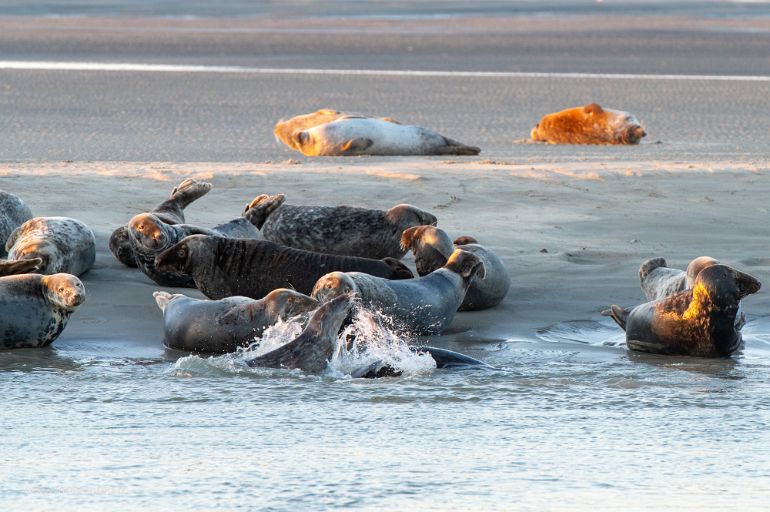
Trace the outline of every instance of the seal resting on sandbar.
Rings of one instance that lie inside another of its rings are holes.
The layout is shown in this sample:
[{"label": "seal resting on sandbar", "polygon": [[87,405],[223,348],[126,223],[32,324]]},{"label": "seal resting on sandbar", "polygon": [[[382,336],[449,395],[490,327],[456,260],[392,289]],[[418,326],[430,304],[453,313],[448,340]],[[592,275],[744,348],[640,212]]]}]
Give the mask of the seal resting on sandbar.
[{"label": "seal resting on sandbar", "polygon": [[36,217],[27,221],[17,228],[9,237],[6,244],[9,260],[35,259],[39,258],[43,261],[36,272],[43,274],[67,273],[78,276],[89,270],[94,264],[96,251],[94,234],[91,229],[82,222],[78,220],[66,217]]},{"label": "seal resting on sandbar", "polygon": [[260,300],[237,296],[218,300],[200,300],[180,294],[172,294],[162,291],[156,291],[153,295],[159,307],[163,313],[165,340],[167,346],[174,349],[205,353],[219,354],[236,351],[238,347],[247,347],[269,327],[279,321],[312,311],[318,307],[318,301],[295,291],[287,289],[276,289]]},{"label": "seal resting on sandbar", "polygon": [[[294,248],[327,253],[378,259],[389,257],[400,259],[406,252],[400,242],[403,231],[410,227],[424,225],[435,225],[437,221],[436,217],[430,213],[408,204],[399,204],[387,210],[380,210],[343,206],[300,206],[280,204],[267,217],[260,229],[265,239]],[[283,202],[284,195],[262,195],[254,200],[259,205]]]},{"label": "seal resting on sandbar", "polygon": [[276,288],[291,288],[301,293],[309,294],[317,280],[326,273],[334,270],[347,271],[359,271],[389,279],[409,279],[413,277],[412,272],[400,261],[390,258],[380,260],[327,254],[286,247],[264,240],[236,239],[199,235],[192,235],[158,255],[156,259],[156,267],[163,272],[175,272],[191,276],[196,287],[212,300],[232,296],[243,296],[259,299]]},{"label": "seal resting on sandbar", "polygon": [[332,272],[320,278],[313,289],[311,296],[322,302],[339,295],[351,293],[356,297],[361,299],[362,306],[379,312],[391,318],[399,328],[403,328],[413,335],[440,334],[451,324],[470,284],[476,276],[484,278],[484,265],[478,256],[462,249],[456,249],[450,256],[444,266],[423,277],[397,281],[392,281],[356,272]]},{"label": "seal resting on sandbar", "polygon": [[507,270],[501,259],[491,251],[477,242],[475,238],[468,236],[458,237],[453,243],[449,236],[442,230],[433,226],[420,226],[407,229],[402,233],[401,246],[410,250],[414,253],[416,267],[419,275],[424,276],[445,265],[448,258],[457,247],[477,255],[484,265],[485,278],[473,280],[459,309],[461,311],[469,311],[486,309],[498,305],[506,295],[510,287],[510,278]]},{"label": "seal resting on sandbar", "polygon": [[[181,224],[185,223],[184,209],[196,200],[209,192],[212,187],[211,183],[197,181],[191,178],[187,178],[174,188],[172,190],[168,198],[159,204],[149,212],[166,224]],[[131,247],[127,226],[124,225],[114,230],[109,239],[109,247],[114,256],[123,264],[130,267],[137,267],[135,256]]]},{"label": "seal resting on sandbar", "polygon": [[60,273],[51,275],[29,274],[0,277],[0,349],[44,347],[52,343],[61,333],[75,309],[85,301],[85,290],[80,280],[71,274]]},{"label": "seal resting on sandbar", "polygon": [[761,285],[756,278],[725,265],[717,264],[704,269],[696,276],[692,289],[629,309],[614,305],[606,312],[626,333],[627,346],[631,350],[672,355],[685,355],[703,357],[727,357],[742,346],[742,336],[736,322],[740,301],[745,297],[758,291]]},{"label": "seal resting on sandbar", "polygon": [[419,126],[398,124],[383,119],[354,117],[348,118],[344,117],[334,121],[301,130],[295,130],[291,135],[291,146],[307,156],[356,156],[361,155],[384,156],[431,155],[478,155],[480,151],[479,147],[469,146],[444,136],[432,130]]},{"label": "seal resting on sandbar", "polygon": [[4,257],[7,253],[5,245],[10,234],[20,225],[33,217],[32,213],[30,209],[21,198],[13,194],[0,190],[0,257]]},{"label": "seal resting on sandbar", "polygon": [[166,272],[158,270],[155,265],[155,258],[158,254],[172,246],[188,236],[197,234],[231,238],[260,239],[261,235],[255,224],[262,221],[264,205],[260,204],[246,209],[241,217],[209,229],[187,224],[169,224],[162,222],[155,214],[143,213],[133,217],[127,226],[131,246],[136,262],[141,270],[156,283],[163,286],[194,287],[194,282],[191,276],[174,272]]},{"label": "seal resting on sandbar", "polygon": [[541,141],[553,144],[612,145],[630,145],[637,144],[646,134],[637,118],[630,113],[616,110],[604,109],[595,102],[581,107],[571,108],[544,116],[531,132],[532,141]]},{"label": "seal resting on sandbar", "polygon": [[666,259],[660,257],[647,260],[640,265],[639,274],[642,289],[648,301],[654,301],[691,288],[697,275],[704,269],[719,263],[719,261],[709,256],[702,256],[690,261],[686,271],[667,267]]},{"label": "seal resting on sandbar", "polygon": [[17,260],[0,260],[0,277],[22,274],[35,272],[42,264],[42,259],[38,258],[33,259]]},{"label": "seal resting on sandbar", "polygon": [[294,369],[299,369],[306,373],[316,374],[323,371],[339,346],[338,333],[343,322],[347,317],[351,307],[352,300],[349,295],[341,295],[324,304],[313,314],[304,330],[296,339],[272,351],[247,361],[248,365],[252,367],[264,367]]}]

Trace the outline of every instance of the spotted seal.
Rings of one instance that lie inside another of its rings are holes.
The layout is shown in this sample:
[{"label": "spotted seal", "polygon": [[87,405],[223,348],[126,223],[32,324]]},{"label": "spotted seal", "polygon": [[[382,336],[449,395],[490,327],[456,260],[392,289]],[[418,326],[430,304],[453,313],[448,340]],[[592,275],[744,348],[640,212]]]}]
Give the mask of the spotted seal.
[{"label": "spotted seal", "polygon": [[78,276],[86,272],[93,266],[95,259],[95,237],[93,231],[81,221],[67,217],[36,217],[27,221],[20,226],[11,234],[6,243],[6,249],[10,260],[34,259],[39,258],[43,261],[37,271],[42,274],[68,273]]},{"label": "spotted seal", "polygon": [[418,226],[407,229],[402,233],[401,246],[413,252],[417,269],[419,275],[423,276],[445,265],[448,258],[457,247],[476,255],[483,262],[486,276],[484,280],[473,280],[459,309],[461,311],[470,311],[490,308],[500,304],[510,288],[510,278],[507,270],[501,259],[490,250],[477,242],[475,238],[468,236],[459,237],[453,242],[444,231],[433,226]]},{"label": "spotted seal", "polygon": [[306,373],[316,374],[323,371],[339,346],[338,333],[343,322],[347,318],[353,300],[347,295],[341,295],[323,304],[313,315],[305,328],[299,336],[290,342],[272,351],[247,361],[248,365],[252,367],[267,367],[276,368],[299,369]]},{"label": "spotted seal", "polygon": [[400,261],[390,258],[380,260],[327,254],[286,247],[265,240],[233,239],[193,234],[158,255],[155,263],[158,269],[164,272],[174,272],[192,276],[196,287],[209,298],[216,299],[237,295],[259,299],[276,288],[291,288],[301,293],[309,294],[319,277],[334,270],[363,272],[389,279],[410,279],[413,273]]},{"label": "spotted seal", "polygon": [[360,298],[363,306],[376,310],[388,316],[400,327],[415,335],[440,334],[451,324],[470,284],[476,276],[484,279],[484,265],[478,256],[462,249],[456,249],[450,256],[444,266],[425,276],[409,280],[392,281],[356,272],[332,272],[320,278],[313,289],[311,296],[323,302],[341,294],[351,293]]},{"label": "spotted seal", "polygon": [[283,204],[284,195],[262,195],[255,199],[257,204],[280,203],[266,218],[260,229],[265,239],[284,245],[305,250],[378,259],[389,257],[400,259],[406,252],[400,243],[402,233],[405,229],[415,226],[437,224],[437,218],[432,214],[409,204],[399,204],[387,210],[381,210],[342,206],[299,206]]},{"label": "spotted seal", "polygon": [[622,144],[631,145],[636,144],[647,135],[637,118],[630,113],[616,110],[604,109],[595,102],[581,107],[571,108],[544,116],[531,132],[532,140],[547,142],[553,144],[614,145]]},{"label": "spotted seal", "polygon": [[0,257],[7,256],[6,243],[11,233],[19,226],[33,217],[31,210],[22,199],[13,194],[0,190]]},{"label": "spotted seal", "polygon": [[[196,200],[208,193],[212,189],[212,184],[207,182],[201,182],[191,178],[187,178],[173,188],[168,198],[159,204],[149,212],[166,224],[181,224],[185,223],[184,209]],[[109,239],[109,247],[114,256],[123,264],[133,268],[138,266],[131,245],[127,226],[125,225],[114,230]]]},{"label": "spotted seal", "polygon": [[316,309],[319,305],[317,300],[289,289],[276,289],[260,300],[237,296],[218,300],[200,300],[180,294],[172,294],[162,291],[157,291],[153,294],[159,307],[163,311],[165,340],[167,346],[174,349],[191,351],[201,353],[220,353],[233,352],[239,347],[246,347],[262,334],[265,329],[280,320],[284,320]]},{"label": "spotted seal", "polygon": [[725,265],[717,264],[703,269],[696,277],[692,288],[658,300],[645,303],[630,309],[624,309],[614,304],[607,313],[626,333],[627,346],[631,350],[662,354],[707,357],[727,357],[743,345],[740,329],[736,324],[740,301],[747,296],[757,292],[762,284],[753,277]]},{"label": "spotted seal", "polygon": [[80,280],[74,275],[62,273],[48,275],[28,274],[0,277],[0,349],[44,347],[52,343],[60,334],[66,326],[70,316],[86,299],[85,290]]}]

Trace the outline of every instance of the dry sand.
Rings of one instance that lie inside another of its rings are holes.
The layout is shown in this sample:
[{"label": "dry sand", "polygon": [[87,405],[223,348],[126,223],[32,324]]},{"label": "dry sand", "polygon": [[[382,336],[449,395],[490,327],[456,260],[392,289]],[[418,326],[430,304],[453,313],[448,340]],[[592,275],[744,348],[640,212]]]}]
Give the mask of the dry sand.
[{"label": "dry sand", "polygon": [[[247,201],[261,193],[286,193],[288,204],[349,205],[386,208],[400,202],[411,203],[437,214],[440,226],[452,235],[471,234],[498,253],[507,264],[513,288],[499,308],[480,312],[459,314],[447,335],[431,342],[467,347],[467,343],[536,340],[536,329],[560,322],[576,320],[602,320],[598,312],[613,303],[629,306],[643,301],[637,275],[639,264],[648,257],[664,256],[671,266],[683,268],[692,257],[710,255],[753,274],[767,285],[770,269],[767,239],[770,228],[767,199],[770,195],[770,162],[713,162],[708,165],[670,162],[580,162],[536,165],[475,159],[403,158],[319,159],[308,163],[163,163],[79,162],[7,164],[0,165],[0,187],[24,198],[36,215],[66,215],[90,224],[97,236],[98,250],[96,266],[83,277],[89,297],[56,343],[79,344],[96,355],[101,350],[157,355],[162,339],[161,315],[151,295],[158,287],[139,271],[121,266],[106,249],[111,230],[164,199],[172,187],[188,175],[213,182],[213,191],[187,209],[187,221],[207,227],[239,215]],[[770,311],[770,294],[762,291],[744,302],[750,321]]]}]

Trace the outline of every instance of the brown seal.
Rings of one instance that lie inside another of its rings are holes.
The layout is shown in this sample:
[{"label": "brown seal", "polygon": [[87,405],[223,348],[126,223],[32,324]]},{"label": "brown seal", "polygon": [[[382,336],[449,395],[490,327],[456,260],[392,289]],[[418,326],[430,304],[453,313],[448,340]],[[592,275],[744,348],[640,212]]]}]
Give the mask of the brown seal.
[{"label": "brown seal", "polygon": [[636,117],[628,112],[606,109],[595,103],[577,107],[546,115],[541,120],[533,129],[531,133],[532,140],[547,142],[553,144],[581,144],[585,145],[612,144],[637,144],[647,134]]}]

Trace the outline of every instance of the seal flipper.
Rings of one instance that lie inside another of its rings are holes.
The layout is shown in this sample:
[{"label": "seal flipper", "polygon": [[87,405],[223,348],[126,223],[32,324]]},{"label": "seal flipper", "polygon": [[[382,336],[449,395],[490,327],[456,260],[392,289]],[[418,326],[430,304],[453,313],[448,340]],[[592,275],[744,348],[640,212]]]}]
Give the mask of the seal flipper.
[{"label": "seal flipper", "polygon": [[667,267],[667,261],[663,258],[659,257],[646,260],[640,267],[639,272],[640,279],[645,279],[651,272],[657,268],[663,267]]},{"label": "seal flipper", "polygon": [[41,258],[32,258],[34,259],[16,260],[0,260],[0,276],[8,276],[21,274],[32,273],[38,269],[42,265],[43,261]]},{"label": "seal flipper", "polygon": [[630,310],[625,309],[617,305],[612,305],[611,309],[602,311],[602,316],[608,316],[612,317],[615,322],[625,331],[626,327],[626,323],[629,315],[630,314]]},{"label": "seal flipper", "polygon": [[347,154],[359,152],[364,151],[373,145],[375,143],[372,139],[360,137],[361,138],[357,138],[348,140],[341,145],[340,152],[343,154]]},{"label": "seal flipper", "polygon": [[167,292],[163,291],[154,291],[153,295],[159,308],[164,312],[167,305],[177,297],[182,297],[185,295],[179,294],[171,294]]},{"label": "seal flipper", "polygon": [[448,145],[444,148],[442,148],[441,154],[445,154],[463,156],[473,156],[478,155],[481,151],[480,147],[470,146],[454,140],[447,137],[443,137],[445,142]]},{"label": "seal flipper", "polygon": [[270,195],[266,194],[261,194],[253,199],[246,207],[242,216],[251,222],[257,229],[261,229],[269,216],[285,202],[285,194]]},{"label": "seal flipper", "polygon": [[168,199],[177,203],[182,210],[194,201],[207,194],[212,189],[212,184],[208,182],[200,182],[192,178],[187,178],[171,191],[169,198]]}]

